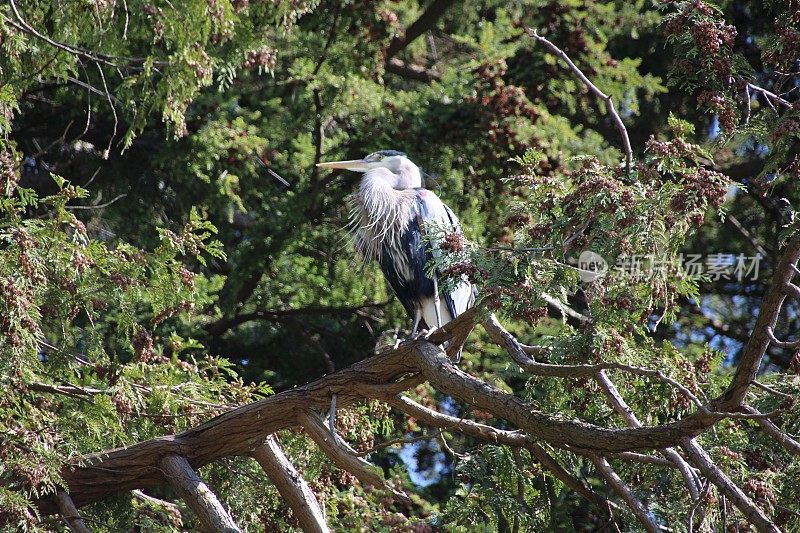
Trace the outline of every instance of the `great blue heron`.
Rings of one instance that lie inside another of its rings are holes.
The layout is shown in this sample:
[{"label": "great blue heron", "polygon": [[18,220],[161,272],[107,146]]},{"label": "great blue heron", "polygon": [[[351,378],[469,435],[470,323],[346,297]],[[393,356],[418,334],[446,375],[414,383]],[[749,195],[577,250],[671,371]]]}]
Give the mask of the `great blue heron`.
[{"label": "great blue heron", "polygon": [[412,338],[416,337],[422,328],[427,330],[444,325],[471,307],[474,302],[474,288],[464,277],[450,291],[440,291],[438,270],[429,277],[426,273],[426,266],[432,258],[442,253],[439,245],[448,233],[462,234],[458,219],[436,194],[423,188],[420,170],[404,153],[392,150],[382,150],[370,154],[362,159],[321,163],[316,165],[323,168],[344,169],[364,173],[355,200],[351,223],[357,249],[366,261],[377,260],[384,275],[412,319]]}]

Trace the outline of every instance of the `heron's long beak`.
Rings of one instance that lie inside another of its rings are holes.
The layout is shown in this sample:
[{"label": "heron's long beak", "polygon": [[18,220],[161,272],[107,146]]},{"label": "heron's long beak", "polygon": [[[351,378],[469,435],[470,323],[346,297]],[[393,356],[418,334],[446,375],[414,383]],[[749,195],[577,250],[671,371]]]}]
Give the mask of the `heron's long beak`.
[{"label": "heron's long beak", "polygon": [[351,160],[328,162],[319,163],[315,166],[322,168],[339,169],[344,169],[354,171],[359,171],[364,172],[370,170],[371,166],[370,162],[361,159],[356,160]]}]

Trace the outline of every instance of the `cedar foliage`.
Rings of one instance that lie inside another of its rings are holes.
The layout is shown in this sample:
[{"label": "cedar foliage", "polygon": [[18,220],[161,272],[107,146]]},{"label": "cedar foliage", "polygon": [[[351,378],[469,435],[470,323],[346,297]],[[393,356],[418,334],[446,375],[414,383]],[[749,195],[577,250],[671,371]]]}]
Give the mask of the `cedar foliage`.
[{"label": "cedar foliage", "polygon": [[[65,527],[38,513],[34,501],[61,486],[60,468],[80,456],[180,431],[229,409],[340,369],[372,353],[382,331],[409,324],[374,265],[359,272],[341,230],[347,215],[344,201],[358,183],[356,175],[318,173],[315,161],[356,158],[376,149],[401,149],[428,172],[427,182],[462,218],[467,239],[451,241],[440,268],[473,277],[491,307],[522,341],[548,347],[548,361],[562,365],[612,361],[659,370],[705,399],[723,391],[750,332],[783,242],[798,231],[791,205],[798,205],[800,11],[795,2],[615,2],[470,0],[444,10],[423,36],[403,45],[394,58],[436,74],[425,81],[392,70],[385,52],[429,6],[415,0],[384,1],[214,0],[159,1],[40,0],[0,6],[0,419],[0,522],[10,530]],[[604,518],[531,458],[528,451],[487,445],[451,431],[442,434],[450,449],[435,439],[377,450],[368,458],[413,495],[410,506],[362,487],[336,468],[300,433],[284,432],[280,442],[318,495],[334,530],[597,530]],[[714,459],[785,530],[798,529],[799,462],[750,420],[728,418],[698,439]],[[612,428],[622,424],[592,380],[528,377],[480,331],[469,339],[460,368],[522,398],[535,409]],[[228,458],[200,471],[243,528],[271,531],[298,525],[262,471],[248,458]],[[676,470],[609,459],[657,520],[681,527],[694,504]],[[758,379],[788,397],[753,388],[749,401],[790,434],[800,433],[797,406],[799,359],[795,350],[772,346]],[[192,530],[194,517],[121,494],[80,510],[95,530]],[[358,449],[431,431],[375,400],[338,413],[339,434]],[[694,410],[685,397],[660,381],[610,373],[645,426],[677,420]],[[618,106],[634,146],[635,166],[626,174],[618,134],[605,108],[559,60],[524,34],[530,26],[561,47]],[[669,268],[694,254],[763,255],[758,278],[728,279]],[[440,410],[505,428],[506,423],[420,384],[411,397]],[[550,453],[606,497],[617,498],[586,458],[555,447]],[[543,291],[567,305],[578,288],[585,294],[589,328],[551,316]],[[713,489],[704,500],[706,525],[749,527]],[[580,280],[573,262],[586,249],[610,260],[609,275],[589,284]],[[789,301],[779,318],[778,337],[795,339],[800,326],[797,301]],[[644,257],[643,270],[667,264],[656,276],[632,277],[618,268],[632,257]],[[614,516],[623,531],[641,527],[625,509]],[[166,501],[175,497],[166,487],[152,493]]]}]

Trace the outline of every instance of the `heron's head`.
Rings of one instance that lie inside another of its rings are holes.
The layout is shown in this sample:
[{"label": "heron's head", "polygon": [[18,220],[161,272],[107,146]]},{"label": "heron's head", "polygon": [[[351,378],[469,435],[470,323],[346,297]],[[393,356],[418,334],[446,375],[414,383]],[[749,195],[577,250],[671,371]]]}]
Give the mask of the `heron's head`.
[{"label": "heron's head", "polygon": [[318,163],[317,167],[335,169],[344,169],[359,172],[368,173],[364,178],[381,179],[387,182],[395,189],[408,189],[422,186],[421,175],[418,167],[404,153],[393,150],[380,150],[372,153],[361,159]]}]

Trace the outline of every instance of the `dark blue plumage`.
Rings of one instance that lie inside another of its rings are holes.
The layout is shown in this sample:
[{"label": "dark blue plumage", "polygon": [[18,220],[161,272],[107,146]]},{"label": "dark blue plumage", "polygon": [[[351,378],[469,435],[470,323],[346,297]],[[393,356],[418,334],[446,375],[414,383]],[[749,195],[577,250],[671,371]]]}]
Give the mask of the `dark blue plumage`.
[{"label": "dark blue plumage", "polygon": [[[424,239],[424,220],[430,220],[433,214],[429,210],[424,198],[431,193],[423,188],[415,188],[416,197],[407,228],[401,235],[399,242],[399,249],[389,241],[383,242],[380,249],[379,263],[385,277],[410,316],[414,318],[420,297],[434,298],[435,289],[434,280],[426,274],[426,268],[433,258],[431,244]],[[459,316],[451,293],[444,292],[442,298],[451,317]],[[450,209],[445,207],[451,231],[458,231],[457,219]],[[420,324],[426,329],[437,326],[435,324],[427,324],[423,318]]]}]

